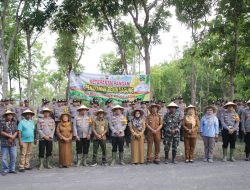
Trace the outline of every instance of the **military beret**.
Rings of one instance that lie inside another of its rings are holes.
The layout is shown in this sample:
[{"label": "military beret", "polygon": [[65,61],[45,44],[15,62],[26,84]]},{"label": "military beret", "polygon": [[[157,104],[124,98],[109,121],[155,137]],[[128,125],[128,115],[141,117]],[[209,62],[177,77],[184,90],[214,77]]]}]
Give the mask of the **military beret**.
[{"label": "military beret", "polygon": [[146,101],[142,101],[141,104],[146,104]]},{"label": "military beret", "polygon": [[29,100],[27,99],[24,100],[25,103],[29,103]]},{"label": "military beret", "polygon": [[107,101],[106,99],[106,104],[109,103],[113,102],[113,101],[110,97]]}]

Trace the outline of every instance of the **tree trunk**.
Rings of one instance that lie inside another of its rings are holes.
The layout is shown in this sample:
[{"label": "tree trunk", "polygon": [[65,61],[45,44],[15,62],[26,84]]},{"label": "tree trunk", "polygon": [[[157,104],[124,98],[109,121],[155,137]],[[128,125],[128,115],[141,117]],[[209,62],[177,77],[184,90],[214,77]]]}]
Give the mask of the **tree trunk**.
[{"label": "tree trunk", "polygon": [[6,98],[8,93],[8,70],[9,64],[7,59],[6,59],[5,55],[1,55],[2,57],[3,63],[3,67],[2,82],[2,88],[3,98]]},{"label": "tree trunk", "polygon": [[31,45],[31,35],[28,29],[26,31],[26,40],[27,44],[28,60],[27,58],[28,64],[27,62],[28,68],[28,72],[27,87],[27,98],[30,99],[31,95],[31,76],[32,64],[32,60]]},{"label": "tree trunk", "polygon": [[196,105],[196,88],[197,84],[195,83],[197,83],[196,76],[196,66],[194,62],[192,60],[192,65],[191,80],[191,103],[192,105]]},{"label": "tree trunk", "polygon": [[70,74],[72,70],[72,66],[70,63],[67,76],[67,81],[68,79],[67,84],[66,95],[66,99],[69,100],[70,96],[69,94],[70,90]]},{"label": "tree trunk", "polygon": [[12,98],[12,85],[11,80],[12,82],[11,77],[9,77],[9,84],[10,90],[9,97]]},{"label": "tree trunk", "polygon": [[145,45],[144,49],[145,57],[144,56],[145,63],[146,75],[150,75],[151,71],[150,73],[150,58],[149,45],[147,45],[149,44]]}]

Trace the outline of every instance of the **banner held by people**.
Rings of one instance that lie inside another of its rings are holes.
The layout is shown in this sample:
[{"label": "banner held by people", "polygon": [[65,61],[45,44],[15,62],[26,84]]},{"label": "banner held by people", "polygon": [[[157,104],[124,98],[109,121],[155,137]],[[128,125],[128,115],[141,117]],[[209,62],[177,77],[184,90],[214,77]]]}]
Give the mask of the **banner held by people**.
[{"label": "banner held by people", "polygon": [[92,100],[93,98],[97,98],[102,101],[106,101],[107,99],[111,98],[115,101],[120,102],[126,99],[131,101],[137,98],[140,98],[145,101],[149,101],[150,97],[150,75],[111,75],[97,74],[83,73],[77,74],[71,71],[70,78],[70,98],[75,98],[87,100]]}]

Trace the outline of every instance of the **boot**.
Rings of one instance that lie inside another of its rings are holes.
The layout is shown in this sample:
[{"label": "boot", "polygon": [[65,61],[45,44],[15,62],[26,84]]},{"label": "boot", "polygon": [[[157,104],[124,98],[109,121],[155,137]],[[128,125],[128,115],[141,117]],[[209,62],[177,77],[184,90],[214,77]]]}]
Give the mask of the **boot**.
[{"label": "boot", "polygon": [[81,165],[82,161],[82,155],[81,154],[77,154],[77,167],[79,167]]},{"label": "boot", "polygon": [[246,157],[245,161],[250,161],[250,158],[249,153],[246,153]]},{"label": "boot", "polygon": [[119,163],[122,165],[127,165],[124,163],[123,156],[123,152],[119,152]]},{"label": "boot", "polygon": [[87,154],[84,154],[83,157],[83,166],[88,166],[87,161]]},{"label": "boot", "polygon": [[116,155],[117,153],[116,152],[112,152],[112,160],[110,166],[114,166],[116,163]]},{"label": "boot", "polygon": [[173,164],[177,164],[176,159],[175,161],[176,155],[176,151],[172,151],[172,162]]},{"label": "boot", "polygon": [[44,159],[45,158],[40,158],[39,161],[39,170],[45,169],[44,168],[44,163],[43,165]]},{"label": "boot", "polygon": [[223,162],[226,162],[227,160],[227,148],[223,148]]},{"label": "boot", "polygon": [[46,163],[48,169],[52,169],[53,168],[50,163],[51,163],[51,156],[49,156],[48,158],[47,156]]},{"label": "boot", "polygon": [[230,149],[230,161],[235,162],[237,160],[234,159],[234,155],[235,149],[231,148]]},{"label": "boot", "polygon": [[165,164],[168,164],[169,154],[169,152],[167,151],[165,151]]}]

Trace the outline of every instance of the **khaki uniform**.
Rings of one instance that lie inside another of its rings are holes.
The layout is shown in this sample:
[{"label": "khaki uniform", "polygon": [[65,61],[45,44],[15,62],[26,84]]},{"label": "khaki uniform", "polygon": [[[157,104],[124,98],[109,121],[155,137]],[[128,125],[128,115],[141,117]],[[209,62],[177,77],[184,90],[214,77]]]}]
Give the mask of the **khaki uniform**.
[{"label": "khaki uniform", "polygon": [[[131,139],[131,162],[134,163],[140,163],[140,164],[144,163],[144,138],[145,124],[145,120],[141,118],[142,119],[135,120],[137,119],[132,119],[130,123]],[[135,135],[140,135],[140,137],[139,137]]]},{"label": "khaki uniform", "polygon": [[[160,159],[160,152],[161,134],[161,130],[159,130],[154,134],[150,129],[148,130],[147,131],[147,140],[148,146],[147,155],[147,159],[148,161],[152,161],[152,147],[154,143],[155,149],[155,161],[159,161]],[[147,116],[146,121],[146,125],[147,125],[151,128],[155,130],[161,125],[162,125],[162,119],[160,115],[158,114],[151,114],[151,113]]]}]

